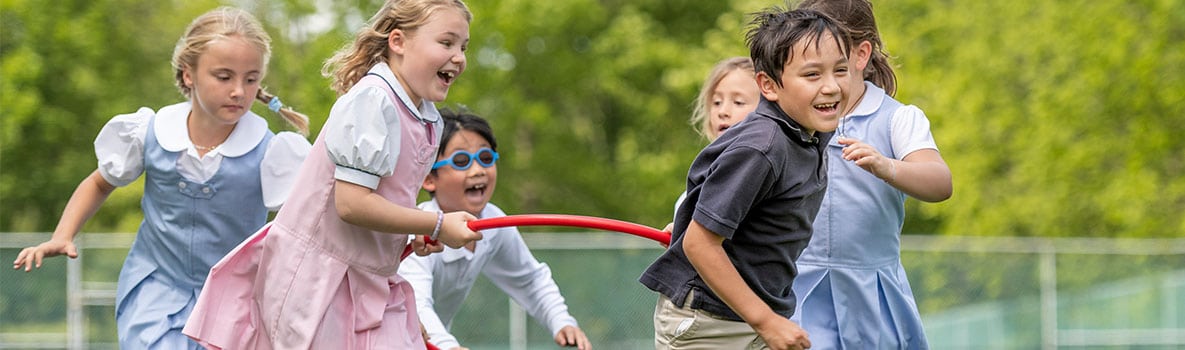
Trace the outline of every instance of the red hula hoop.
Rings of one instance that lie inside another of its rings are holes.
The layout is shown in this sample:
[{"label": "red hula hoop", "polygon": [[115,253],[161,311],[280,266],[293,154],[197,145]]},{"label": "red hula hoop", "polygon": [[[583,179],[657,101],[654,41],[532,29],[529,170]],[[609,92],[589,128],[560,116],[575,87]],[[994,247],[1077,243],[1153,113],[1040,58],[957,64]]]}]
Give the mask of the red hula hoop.
[{"label": "red hula hoop", "polygon": [[660,230],[640,224],[605,218],[587,216],[556,214],[524,214],[522,215],[513,215],[469,221],[467,224],[470,229],[475,231],[494,228],[513,226],[560,226],[590,228],[625,233],[653,240],[665,245],[669,244],[670,236],[666,233]]},{"label": "red hula hoop", "polygon": [[[624,233],[650,239],[666,246],[670,241],[670,235],[663,231],[644,225],[623,221],[605,218],[576,215],[554,214],[523,214],[467,221],[468,228],[474,231],[496,228],[515,226],[560,226],[590,228]],[[401,256],[401,260],[409,255],[413,251],[409,242]]]}]

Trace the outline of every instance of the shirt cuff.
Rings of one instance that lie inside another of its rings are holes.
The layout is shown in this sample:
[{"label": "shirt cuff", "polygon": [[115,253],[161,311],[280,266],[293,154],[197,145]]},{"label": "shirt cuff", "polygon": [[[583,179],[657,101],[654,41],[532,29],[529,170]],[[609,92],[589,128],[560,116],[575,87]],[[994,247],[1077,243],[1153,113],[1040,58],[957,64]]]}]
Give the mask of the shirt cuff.
[{"label": "shirt cuff", "polygon": [[377,188],[380,178],[379,176],[356,169],[337,165],[335,169],[335,179],[348,182],[369,188],[373,190]]}]

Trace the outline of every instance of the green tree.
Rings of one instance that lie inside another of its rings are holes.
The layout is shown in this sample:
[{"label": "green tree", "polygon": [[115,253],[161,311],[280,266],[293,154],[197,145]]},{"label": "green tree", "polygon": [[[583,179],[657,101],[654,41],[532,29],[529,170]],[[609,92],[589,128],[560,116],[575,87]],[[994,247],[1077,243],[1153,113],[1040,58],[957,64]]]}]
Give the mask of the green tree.
[{"label": "green tree", "polygon": [[1185,229],[1185,218],[1178,214],[1185,208],[1185,156],[1179,151],[1185,147],[1185,124],[1178,122],[1185,113],[1185,49],[1178,45],[1185,37],[1185,3],[1173,1],[1097,2],[934,2],[921,0],[879,5],[876,9],[887,45],[898,59],[902,101],[920,105],[930,116],[940,146],[955,175],[955,197],[941,204],[910,207],[914,218],[932,221],[933,232],[963,235],[1178,237]]}]

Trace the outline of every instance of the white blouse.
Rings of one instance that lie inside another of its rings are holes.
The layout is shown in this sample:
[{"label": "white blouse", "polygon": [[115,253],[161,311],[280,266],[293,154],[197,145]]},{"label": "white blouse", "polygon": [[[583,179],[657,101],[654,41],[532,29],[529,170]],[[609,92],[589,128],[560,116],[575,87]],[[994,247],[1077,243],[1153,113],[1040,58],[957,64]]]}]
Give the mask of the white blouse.
[{"label": "white blouse", "polygon": [[[444,251],[426,256],[411,255],[399,265],[398,274],[411,284],[415,293],[416,305],[420,320],[432,343],[443,349],[460,346],[458,341],[449,331],[453,320],[463,306],[466,298],[479,275],[485,276],[496,286],[507,294],[538,322],[548,328],[554,337],[564,326],[578,327],[577,320],[570,315],[566,302],[552,276],[549,266],[534,257],[516,227],[505,227],[483,230],[483,239],[475,242],[475,252],[464,248],[445,247]],[[480,219],[507,216],[502,210],[492,203],[488,203],[480,214]],[[440,211],[439,205],[434,200],[419,204],[420,209],[428,211]]]},{"label": "white blouse", "polygon": [[[397,106],[389,99],[386,89],[370,86],[355,86],[337,100],[330,111],[330,115],[322,130],[326,147],[330,157],[336,165],[335,178],[373,189],[377,188],[380,178],[393,174],[400,153],[402,120]],[[385,79],[403,104],[422,122],[434,123],[440,120],[439,113],[432,102],[424,101],[415,109],[407,93],[386,64],[380,62],[371,68],[369,72],[377,74]],[[434,139],[440,139],[441,128],[436,128]]]},{"label": "white blouse", "polygon": [[[190,108],[189,101],[161,108],[158,113],[144,106],[134,113],[117,115],[104,126],[94,141],[99,173],[112,185],[122,187],[134,182],[144,171],[144,146],[151,118],[156,115],[153,131],[162,148],[171,152],[181,152],[177,160],[177,170],[186,179],[199,183],[208,181],[218,170],[224,157],[239,157],[252,150],[262,139],[268,130],[267,122],[262,117],[250,112],[243,116],[224,143],[202,156],[198,152],[190,140],[186,124]],[[291,132],[280,132],[274,136],[268,146],[261,164],[261,180],[264,204],[272,211],[278,210],[289,194],[301,164],[311,149],[311,144],[301,135]]]}]

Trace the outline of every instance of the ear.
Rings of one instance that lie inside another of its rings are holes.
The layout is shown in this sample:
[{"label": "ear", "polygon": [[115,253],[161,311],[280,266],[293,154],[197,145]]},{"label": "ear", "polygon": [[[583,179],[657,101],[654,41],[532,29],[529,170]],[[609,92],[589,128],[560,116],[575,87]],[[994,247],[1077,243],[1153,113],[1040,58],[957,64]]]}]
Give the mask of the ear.
[{"label": "ear", "polygon": [[764,72],[758,72],[755,76],[756,82],[762,94],[767,101],[775,102],[779,99],[777,93],[780,89],[775,80],[774,80]]},{"label": "ear", "polygon": [[388,35],[387,39],[388,47],[392,52],[399,55],[403,55],[405,51],[406,36],[404,32],[400,29],[393,29]]},{"label": "ear", "polygon": [[426,191],[433,193],[436,191],[435,178],[436,180],[437,174],[429,173],[425,178],[423,182],[422,188]]},{"label": "ear", "polygon": [[193,87],[193,78],[191,73],[191,69],[188,67],[186,67],[182,69],[182,74],[183,82],[185,86],[192,89]]},{"label": "ear", "polygon": [[867,67],[871,59],[872,51],[872,45],[869,41],[865,40],[861,41],[855,49],[855,66],[856,70],[863,72]]}]

